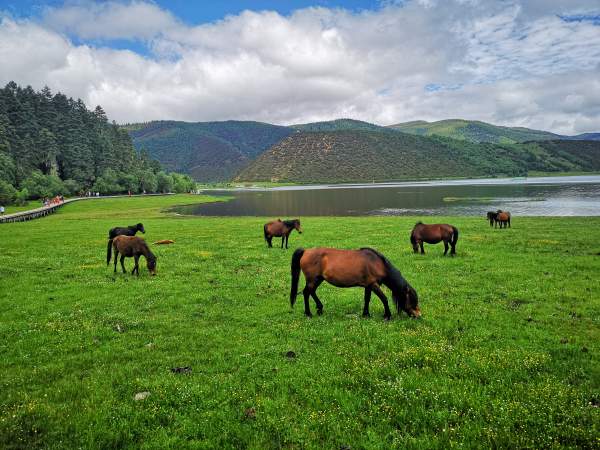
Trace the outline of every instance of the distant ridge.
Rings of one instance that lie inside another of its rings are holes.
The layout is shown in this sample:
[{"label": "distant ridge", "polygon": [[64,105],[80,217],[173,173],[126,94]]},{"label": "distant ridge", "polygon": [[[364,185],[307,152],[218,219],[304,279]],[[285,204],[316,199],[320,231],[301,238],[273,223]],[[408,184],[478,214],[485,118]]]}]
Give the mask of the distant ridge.
[{"label": "distant ridge", "polygon": [[411,134],[426,136],[437,135],[472,142],[509,143],[558,139],[562,139],[563,137],[547,132],[518,127],[505,127],[492,125],[484,122],[476,121],[469,121],[457,119],[451,119],[434,122],[415,121],[389,126],[389,128]]},{"label": "distant ridge", "polygon": [[393,133],[399,133],[404,134],[402,131],[396,130],[390,127],[386,127],[377,125],[362,121],[351,119],[339,119],[330,121],[309,123],[308,124],[294,125],[290,126],[290,128],[300,131],[323,131],[346,130],[366,130]]},{"label": "distant ridge", "polygon": [[588,133],[575,136],[567,136],[521,127],[508,127],[498,126],[479,121],[470,121],[458,119],[449,119],[435,122],[430,122],[419,120],[389,126],[389,128],[409,134],[428,136],[437,135],[472,142],[513,143],[531,141],[539,141],[560,139],[579,140],[600,140],[600,133]]}]

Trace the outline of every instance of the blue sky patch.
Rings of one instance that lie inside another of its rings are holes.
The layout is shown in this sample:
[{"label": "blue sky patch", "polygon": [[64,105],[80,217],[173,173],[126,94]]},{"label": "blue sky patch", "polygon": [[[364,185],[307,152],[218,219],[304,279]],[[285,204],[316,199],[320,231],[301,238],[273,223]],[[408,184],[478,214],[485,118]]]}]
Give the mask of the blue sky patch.
[{"label": "blue sky patch", "polygon": [[460,89],[463,85],[464,84],[459,84],[450,86],[443,84],[429,84],[425,86],[424,85],[424,89],[431,92],[440,91],[455,91]]}]

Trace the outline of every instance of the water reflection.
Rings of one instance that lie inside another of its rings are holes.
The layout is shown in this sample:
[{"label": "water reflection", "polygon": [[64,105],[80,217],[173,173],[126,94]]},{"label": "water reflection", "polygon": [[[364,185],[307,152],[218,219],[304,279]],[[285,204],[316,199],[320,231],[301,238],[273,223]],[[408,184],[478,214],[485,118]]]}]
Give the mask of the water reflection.
[{"label": "water reflection", "polygon": [[[482,216],[489,210],[504,209],[517,216],[600,216],[600,176],[544,178],[516,181],[506,179],[470,180],[418,183],[316,186],[290,187],[274,189],[206,191],[210,195],[236,196],[228,202],[174,208],[178,214],[212,216],[260,216],[289,218],[315,216]],[[445,197],[494,198],[488,201],[443,201]]]}]

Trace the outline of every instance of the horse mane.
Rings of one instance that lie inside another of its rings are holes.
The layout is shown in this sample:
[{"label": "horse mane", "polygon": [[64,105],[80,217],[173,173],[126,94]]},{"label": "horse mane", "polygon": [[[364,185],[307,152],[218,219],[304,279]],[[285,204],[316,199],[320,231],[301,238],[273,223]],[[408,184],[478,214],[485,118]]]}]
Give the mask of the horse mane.
[{"label": "horse mane", "polygon": [[414,245],[416,242],[416,240],[414,236],[414,231],[418,225],[424,225],[422,221],[418,221],[413,228],[412,232],[411,230],[410,243]]},{"label": "horse mane", "polygon": [[383,284],[387,286],[392,292],[392,300],[399,314],[400,312],[400,307],[398,299],[400,289],[407,285],[410,286],[399,270],[380,252],[371,248],[360,248],[361,251],[367,251],[374,254],[382,260],[386,269],[387,277],[383,280]]},{"label": "horse mane", "polygon": [[283,221],[283,224],[288,227],[294,227],[296,220],[299,224],[301,222],[297,219],[292,219],[294,220],[289,220]]}]

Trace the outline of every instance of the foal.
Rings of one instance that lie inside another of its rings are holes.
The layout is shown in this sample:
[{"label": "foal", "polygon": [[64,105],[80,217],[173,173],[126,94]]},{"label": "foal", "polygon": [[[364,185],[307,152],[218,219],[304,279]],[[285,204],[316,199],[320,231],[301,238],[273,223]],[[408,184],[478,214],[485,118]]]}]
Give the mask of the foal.
[{"label": "foal", "polygon": [[121,256],[120,260],[123,272],[125,275],[127,272],[124,265],[124,261],[126,257],[133,257],[135,261],[135,265],[131,273],[132,275],[135,271],[139,278],[139,266],[138,261],[140,256],[143,255],[147,261],[146,265],[152,276],[156,276],[156,268],[157,258],[150,250],[145,240],[136,236],[117,236],[112,241],[112,246],[114,250],[114,273],[117,274],[117,259],[120,252]]}]

